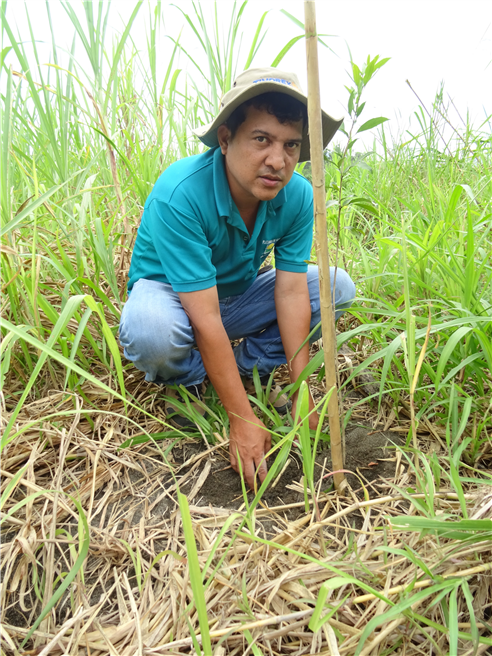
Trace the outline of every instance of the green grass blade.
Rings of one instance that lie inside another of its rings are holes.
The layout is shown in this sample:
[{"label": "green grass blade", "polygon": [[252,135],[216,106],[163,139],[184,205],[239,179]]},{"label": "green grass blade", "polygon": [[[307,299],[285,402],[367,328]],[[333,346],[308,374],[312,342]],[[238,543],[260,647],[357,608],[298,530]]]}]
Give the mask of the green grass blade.
[{"label": "green grass blade", "polygon": [[445,368],[451,355],[455,348],[472,329],[472,327],[463,326],[455,331],[451,337],[447,339],[446,344],[439,359],[438,365],[436,371],[436,387],[438,390],[440,386],[439,384]]},{"label": "green grass blade", "polygon": [[474,654],[476,654],[478,648],[479,640],[479,635],[478,626],[476,621],[474,603],[473,605],[474,599],[469,586],[468,581],[463,580],[461,584],[461,588],[463,592],[466,602],[469,614],[471,627],[471,634],[473,638],[474,648]]},{"label": "green grass blade", "polygon": [[[41,352],[38,362],[29,380],[28,388],[23,393],[4,431],[0,445],[0,452],[14,437],[10,434],[18,414],[22,408],[25,399],[36,379],[39,372],[47,358],[49,357],[65,366],[101,389],[125,402],[125,398],[90,373],[86,371],[73,362],[56,351],[47,344],[45,344],[33,336],[23,331],[23,327],[14,325],[5,319],[0,317],[0,327],[13,333],[17,336],[33,346]],[[60,321],[60,329],[62,328],[64,321]]]},{"label": "green grass blade", "polygon": [[36,630],[42,621],[51,611],[68,588],[75,578],[77,574],[81,569],[89,551],[90,537],[90,531],[86,515],[79,501],[71,496],[65,495],[73,502],[76,507],[81,524],[83,528],[83,537],[79,549],[79,553],[76,561],[46,605],[32,626],[21,644],[21,648],[25,645]]},{"label": "green grass blade", "polygon": [[23,476],[26,470],[28,465],[23,466],[12,478],[7,485],[2,493],[0,500],[0,509],[1,511],[5,503],[9,498],[11,493],[16,486],[19,481]]},{"label": "green grass blade", "polygon": [[260,38],[261,32],[263,25],[265,19],[269,12],[270,11],[265,11],[262,15],[258,24],[250,49],[244,66],[244,70],[247,70],[250,66],[255,55],[258,49],[258,47],[261,43],[263,38]]},{"label": "green grass blade", "polygon": [[434,585],[422,591],[415,594],[411,595],[406,599],[402,599],[389,610],[371,619],[366,625],[360,637],[354,656],[359,656],[367,639],[377,627],[401,616],[414,605],[418,604],[435,594],[441,591],[448,590],[452,590],[456,584],[447,582]]},{"label": "green grass blade", "polygon": [[184,535],[186,544],[190,583],[193,591],[194,600],[199,622],[202,640],[202,645],[205,655],[212,654],[212,651],[207,613],[202,576],[199,563],[197,550],[189,508],[188,501],[185,495],[178,491],[177,495],[182,519]]},{"label": "green grass blade", "polygon": [[89,308],[98,314],[101,323],[103,336],[104,336],[110,349],[111,354],[113,358],[113,364],[116,369],[116,372],[120,387],[121,395],[125,400],[126,395],[123,373],[123,367],[119,348],[115,338],[110,328],[98,303],[90,296],[86,295],[84,298],[85,302]]},{"label": "green grass blade", "polygon": [[281,62],[285,56],[298,41],[304,38],[304,33],[291,39],[280,51],[276,56],[273,61],[271,65],[273,67],[277,67]]},{"label": "green grass blade", "polygon": [[454,586],[450,593],[449,600],[449,622],[448,620],[449,628],[449,654],[458,654],[458,605],[457,600],[458,586]]},{"label": "green grass blade", "polygon": [[53,186],[51,189],[40,196],[21,211],[15,217],[2,227],[0,232],[0,236],[3,236],[8,233],[13,231],[22,221],[43,204],[55,193],[61,189],[71,180],[76,176],[80,174],[80,171],[78,171],[72,175],[64,182],[58,185]]},{"label": "green grass blade", "polygon": [[416,517],[404,516],[402,517],[393,517],[390,519],[391,525],[402,530],[418,531],[429,530],[436,530],[441,535],[445,535],[450,531],[459,531],[469,535],[478,532],[492,532],[492,520],[471,520],[467,519],[456,521],[433,519],[422,517]]}]

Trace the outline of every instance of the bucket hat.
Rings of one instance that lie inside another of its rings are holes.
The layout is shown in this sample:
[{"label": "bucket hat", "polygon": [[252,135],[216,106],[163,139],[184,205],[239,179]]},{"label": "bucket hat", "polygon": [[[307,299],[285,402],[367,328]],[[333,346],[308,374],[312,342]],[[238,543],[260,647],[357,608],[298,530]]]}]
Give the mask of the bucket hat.
[{"label": "bucket hat", "polygon": [[[217,117],[210,123],[194,130],[194,134],[206,145],[211,148],[218,146],[217,128],[225,122],[236,108],[244,102],[264,93],[271,92],[283,93],[297,99],[307,107],[307,97],[303,92],[296,74],[269,67],[263,68],[248,69],[239,75],[234,82],[232,88],[223,96]],[[322,110],[323,149],[325,148],[333,137],[343,121],[343,118],[334,118]],[[305,125],[300,152],[299,162],[310,160],[309,128]]]}]

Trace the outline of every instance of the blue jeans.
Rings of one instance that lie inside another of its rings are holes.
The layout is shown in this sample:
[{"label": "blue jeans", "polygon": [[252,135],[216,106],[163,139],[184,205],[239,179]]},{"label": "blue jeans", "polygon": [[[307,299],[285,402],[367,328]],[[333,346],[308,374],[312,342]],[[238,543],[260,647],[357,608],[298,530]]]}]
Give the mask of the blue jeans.
[{"label": "blue jeans", "polygon": [[[188,386],[197,385],[204,380],[206,373],[201,356],[197,348],[192,327],[176,293],[169,284],[140,278],[134,285],[129,298],[123,309],[120,325],[120,341],[124,349],[124,355],[140,370],[145,372],[147,381]],[[274,289],[276,273],[274,269],[260,275],[245,293],[220,300],[221,318],[228,337],[232,340],[244,338],[233,350],[240,375],[251,377],[255,365],[260,376],[268,374],[277,366],[287,363],[278,327],[274,300]],[[351,305],[355,296],[355,286],[349,275],[338,267],[336,278],[336,320]],[[311,331],[320,321],[318,270],[317,266],[309,266],[307,274],[311,308]],[[322,331],[318,330],[311,338],[311,342],[318,340]],[[333,267],[330,273],[333,286]]]}]

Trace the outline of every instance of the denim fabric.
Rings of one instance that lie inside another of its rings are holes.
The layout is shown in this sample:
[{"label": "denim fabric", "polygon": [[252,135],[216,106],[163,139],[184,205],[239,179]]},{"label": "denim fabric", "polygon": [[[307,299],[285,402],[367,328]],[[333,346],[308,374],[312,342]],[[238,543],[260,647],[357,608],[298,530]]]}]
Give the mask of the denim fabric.
[{"label": "denim fabric", "polygon": [[[129,298],[123,309],[120,326],[120,341],[124,349],[124,355],[140,370],[145,372],[147,381],[188,386],[200,384],[207,375],[194,339],[194,333],[177,295],[169,284],[140,278],[134,285]],[[243,294],[220,299],[220,308],[223,325],[230,339],[244,338],[233,350],[240,374],[251,377],[255,365],[260,376],[268,374],[275,368],[286,361],[278,326],[274,301],[275,269],[258,276],[252,286]],[[338,267],[336,277],[336,320],[351,305],[355,296],[355,286],[349,275]],[[311,330],[320,322],[320,312],[318,270],[316,266],[309,266],[307,274],[311,308]],[[319,329],[310,340],[315,342],[320,336]],[[333,286],[334,268],[331,269],[331,281]]]}]

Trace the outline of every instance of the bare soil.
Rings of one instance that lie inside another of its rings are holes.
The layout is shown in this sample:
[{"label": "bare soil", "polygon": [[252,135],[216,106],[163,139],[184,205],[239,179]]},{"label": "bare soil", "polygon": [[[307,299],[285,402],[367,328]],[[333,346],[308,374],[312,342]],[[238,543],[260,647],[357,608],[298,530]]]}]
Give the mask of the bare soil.
[{"label": "bare soil", "polygon": [[[349,427],[345,436],[346,466],[348,482],[354,490],[361,489],[361,479],[365,484],[383,479],[386,483],[394,478],[396,461],[394,444],[401,444],[401,438],[398,433],[387,431],[375,431],[370,427],[358,425]],[[215,454],[208,456],[211,462],[209,474],[200,489],[195,502],[196,506],[211,506],[215,508],[238,509],[244,504],[240,478],[229,465],[228,452],[224,449],[219,449]],[[262,501],[269,506],[278,506],[294,504],[303,501],[301,482],[303,474],[301,453],[294,447],[289,456],[287,466],[279,478],[275,480],[263,496]],[[315,476],[317,484],[323,476],[325,481],[321,484],[321,491],[325,491],[332,487],[330,447],[328,443],[322,443],[316,458]],[[176,463],[184,463],[203,450],[203,446],[194,441],[183,441],[173,449],[173,456]],[[205,458],[203,464],[180,488],[185,493],[192,489],[206,462]],[[304,508],[293,509],[291,520],[304,513]],[[255,496],[249,492],[250,500]]]}]

